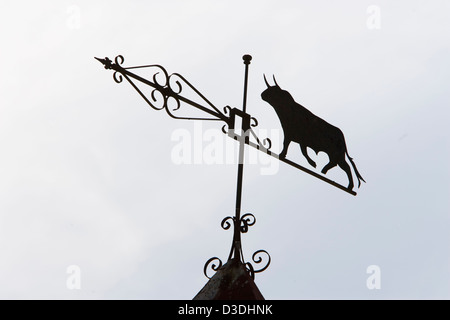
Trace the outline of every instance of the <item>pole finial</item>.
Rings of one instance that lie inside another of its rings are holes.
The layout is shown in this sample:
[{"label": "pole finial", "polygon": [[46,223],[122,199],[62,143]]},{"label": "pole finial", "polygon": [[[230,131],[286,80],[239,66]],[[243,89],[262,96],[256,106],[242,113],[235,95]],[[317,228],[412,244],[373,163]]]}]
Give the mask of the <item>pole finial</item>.
[{"label": "pole finial", "polygon": [[251,59],[252,61],[252,56],[248,54],[247,54],[243,56],[244,64],[246,65],[250,64]]}]

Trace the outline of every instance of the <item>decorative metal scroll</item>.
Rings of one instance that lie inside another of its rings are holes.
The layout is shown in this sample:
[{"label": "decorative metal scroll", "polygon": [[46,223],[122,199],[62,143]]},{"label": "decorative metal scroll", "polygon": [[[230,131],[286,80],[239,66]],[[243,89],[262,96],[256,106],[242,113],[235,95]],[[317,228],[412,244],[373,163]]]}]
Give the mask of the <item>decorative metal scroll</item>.
[{"label": "decorative metal scroll", "polygon": [[[248,232],[248,228],[256,223],[256,219],[253,214],[249,213],[245,213],[240,219],[238,223],[235,217],[229,216],[224,218],[221,223],[222,228],[226,230],[230,229],[233,224],[236,233],[236,231],[242,234]],[[266,250],[258,250],[252,254],[252,261],[256,264],[260,264],[265,260],[265,264],[261,268],[257,269],[253,267],[252,263],[248,262],[245,263],[246,268],[252,278],[254,279],[255,273],[259,273],[262,272],[268,268],[271,262],[271,258],[269,254]],[[208,274],[208,268],[215,272],[222,267],[222,262],[220,258],[216,257],[212,257],[205,263],[204,270],[204,274],[207,278],[212,279]],[[239,258],[241,261],[245,261],[243,254],[240,240],[238,240],[234,237],[233,242],[228,259],[228,261],[233,259],[233,252],[239,252],[240,254]],[[262,254],[266,256],[266,260],[262,258]]]},{"label": "decorative metal scroll", "polygon": [[[117,55],[113,63],[107,56],[105,59],[95,58],[105,66],[105,69],[114,69],[113,78],[116,83],[121,83],[124,77],[148,104],[151,107],[156,110],[165,110],[170,117],[177,119],[200,120],[221,120],[226,122],[230,119],[221,112],[188,81],[181,75],[177,73],[169,74],[165,68],[159,65],[148,65],[129,67],[122,67],[124,60],[123,56]],[[209,118],[199,117],[188,117],[180,116],[176,114],[181,108],[183,104],[190,105],[213,116]],[[207,106],[195,102],[181,95],[186,87],[192,90]],[[130,70],[143,69],[152,70],[151,81],[129,71]],[[137,86],[133,80],[139,81],[153,88],[150,93],[150,97],[143,93],[141,89]]]}]

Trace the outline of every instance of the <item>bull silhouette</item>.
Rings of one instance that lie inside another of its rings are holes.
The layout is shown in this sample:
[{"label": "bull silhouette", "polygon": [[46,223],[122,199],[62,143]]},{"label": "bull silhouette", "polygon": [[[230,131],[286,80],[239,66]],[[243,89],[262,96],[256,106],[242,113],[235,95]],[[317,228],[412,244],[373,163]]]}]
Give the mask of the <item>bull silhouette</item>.
[{"label": "bull silhouette", "polygon": [[352,174],[350,167],[346,160],[347,156],[353,168],[358,180],[358,189],[362,181],[366,182],[359,173],[353,160],[348,154],[344,136],[341,130],[315,115],[307,109],[295,101],[289,92],[280,88],[276,81],[275,77],[272,77],[276,86],[270,86],[264,74],[264,80],[268,88],[262,92],[261,97],[273,107],[277,114],[281,123],[284,133],[283,149],[278,157],[285,158],[287,153],[289,144],[293,142],[299,143],[301,151],[303,155],[311,166],[316,167],[316,163],[311,159],[307,153],[307,147],[309,147],[317,153],[321,151],[326,152],[329,158],[329,163],[324,166],[321,172],[325,174],[332,168],[337,165],[347,174],[349,182],[348,189],[352,190],[354,186]]}]

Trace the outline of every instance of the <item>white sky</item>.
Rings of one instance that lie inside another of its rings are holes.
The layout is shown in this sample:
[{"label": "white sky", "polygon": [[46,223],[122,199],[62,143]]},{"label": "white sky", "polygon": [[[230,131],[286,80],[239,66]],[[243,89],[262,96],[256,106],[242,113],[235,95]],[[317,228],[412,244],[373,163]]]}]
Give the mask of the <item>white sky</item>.
[{"label": "white sky", "polygon": [[[176,165],[171,158],[173,133],[182,128],[194,134],[195,122],[170,119],[165,112],[151,110],[128,83],[117,84],[93,57],[124,55],[126,66],[158,63],[171,72],[181,73],[218,107],[228,105],[241,108],[244,67],[241,55],[251,53],[248,111],[259,120],[259,127],[268,130],[280,128],[274,110],[259,97],[265,85],[261,74],[276,75],[278,83],[307,108],[343,130],[350,153],[365,181],[355,198],[282,163],[275,175],[261,175],[261,165],[248,165],[245,172],[242,210],[255,214],[257,222],[243,237],[244,256],[248,261],[255,250],[264,249],[271,253],[272,263],[265,272],[256,275],[256,282],[266,299],[345,298],[370,299],[450,298],[449,219],[449,120],[450,47],[449,1],[205,1],[62,1],[2,1],[0,5],[0,178],[0,299],[28,298],[87,299],[192,299],[207,281],[203,274],[204,263],[214,255],[226,262],[233,232],[220,229],[221,219],[233,214],[237,165]],[[366,267],[377,264],[381,269],[381,290],[368,290]],[[77,264],[81,270],[81,290],[68,290],[66,267]],[[380,29],[371,30],[367,26],[369,4],[380,7]],[[304,164],[298,146],[292,143],[287,157]],[[346,185],[346,178],[337,167],[327,175]],[[203,123],[203,129],[222,127],[222,123]],[[327,159],[322,157],[317,161],[323,166]]]}]

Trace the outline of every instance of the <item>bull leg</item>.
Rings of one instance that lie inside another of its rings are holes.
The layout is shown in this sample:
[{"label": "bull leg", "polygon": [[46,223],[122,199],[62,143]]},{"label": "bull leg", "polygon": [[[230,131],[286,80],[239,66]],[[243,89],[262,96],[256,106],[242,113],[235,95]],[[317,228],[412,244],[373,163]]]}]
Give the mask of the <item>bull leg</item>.
[{"label": "bull leg", "polygon": [[347,162],[343,159],[338,163],[339,167],[341,167],[346,173],[348,177],[349,182],[348,189],[351,190],[353,189],[354,185],[353,181],[352,174],[350,167]]},{"label": "bull leg", "polygon": [[321,172],[324,174],[326,174],[328,171],[329,170],[337,165],[335,162],[331,161],[326,165],[324,166]]},{"label": "bull leg", "polygon": [[289,144],[290,144],[291,140],[285,139],[284,140],[283,145],[283,149],[279,155],[279,158],[285,158],[287,153]]},{"label": "bull leg", "polygon": [[306,146],[302,145],[300,145],[301,151],[304,156],[307,160],[310,165],[315,168],[316,168],[316,163],[311,159],[307,153],[307,149]]}]

